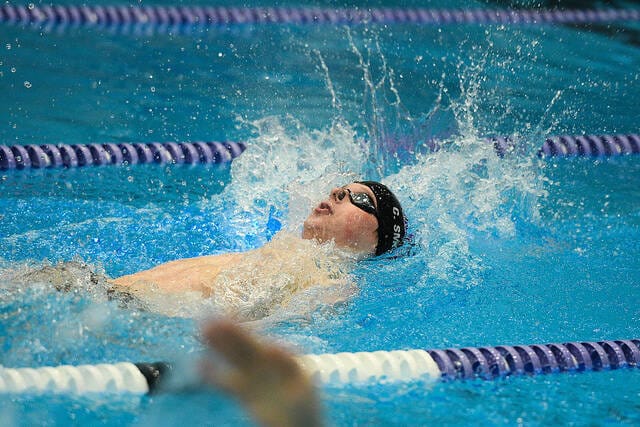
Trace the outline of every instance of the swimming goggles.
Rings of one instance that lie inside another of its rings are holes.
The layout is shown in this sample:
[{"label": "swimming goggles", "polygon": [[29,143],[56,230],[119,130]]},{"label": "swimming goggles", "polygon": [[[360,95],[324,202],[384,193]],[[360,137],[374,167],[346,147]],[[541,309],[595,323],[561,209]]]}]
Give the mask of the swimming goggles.
[{"label": "swimming goggles", "polygon": [[368,213],[373,214],[377,219],[378,214],[374,203],[371,197],[366,193],[356,192],[352,192],[350,189],[343,187],[341,192],[336,195],[339,200],[343,200],[346,194],[348,195],[350,200],[353,205]]}]

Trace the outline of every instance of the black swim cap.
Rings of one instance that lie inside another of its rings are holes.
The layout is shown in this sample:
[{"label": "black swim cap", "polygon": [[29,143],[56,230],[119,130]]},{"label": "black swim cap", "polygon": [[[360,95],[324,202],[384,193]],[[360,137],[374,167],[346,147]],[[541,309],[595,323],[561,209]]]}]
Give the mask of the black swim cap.
[{"label": "black swim cap", "polygon": [[376,249],[376,255],[380,255],[386,252],[402,245],[406,230],[406,220],[401,206],[398,200],[392,192],[383,184],[373,181],[358,181],[357,183],[367,186],[374,193],[377,203],[378,235],[378,243]]}]

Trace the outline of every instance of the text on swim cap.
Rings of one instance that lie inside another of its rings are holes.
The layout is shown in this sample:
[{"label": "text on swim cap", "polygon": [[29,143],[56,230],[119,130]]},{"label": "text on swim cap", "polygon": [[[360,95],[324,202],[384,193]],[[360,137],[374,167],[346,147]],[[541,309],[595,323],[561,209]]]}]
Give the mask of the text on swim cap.
[{"label": "text on swim cap", "polygon": [[[402,229],[400,224],[394,224],[393,229],[394,233],[393,234],[393,245],[391,246],[395,247],[399,246],[400,241],[401,237],[401,233]],[[399,215],[400,217],[400,210],[396,206],[392,207],[392,212],[395,220]]]}]

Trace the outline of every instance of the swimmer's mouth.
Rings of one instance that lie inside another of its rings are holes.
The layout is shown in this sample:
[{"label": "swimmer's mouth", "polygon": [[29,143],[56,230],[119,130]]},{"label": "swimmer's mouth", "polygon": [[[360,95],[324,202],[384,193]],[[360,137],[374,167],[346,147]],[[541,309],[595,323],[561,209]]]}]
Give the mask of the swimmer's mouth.
[{"label": "swimmer's mouth", "polygon": [[333,212],[331,207],[329,203],[325,202],[321,202],[314,210],[316,213],[323,214],[330,214]]}]

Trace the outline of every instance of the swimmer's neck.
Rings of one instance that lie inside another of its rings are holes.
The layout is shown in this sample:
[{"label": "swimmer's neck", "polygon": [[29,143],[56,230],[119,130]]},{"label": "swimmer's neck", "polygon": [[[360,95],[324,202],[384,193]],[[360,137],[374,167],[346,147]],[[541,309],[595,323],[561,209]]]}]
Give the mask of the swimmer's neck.
[{"label": "swimmer's neck", "polygon": [[321,246],[326,246],[337,252],[342,253],[348,258],[356,260],[362,260],[370,258],[375,255],[373,251],[369,250],[364,250],[345,245],[337,245],[334,239],[329,240],[325,240],[314,237],[305,237],[303,234],[297,237],[302,240],[314,242]]}]

